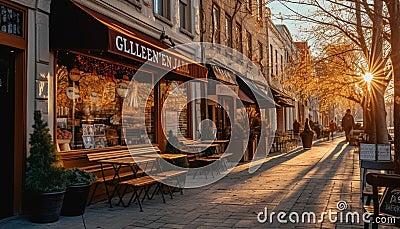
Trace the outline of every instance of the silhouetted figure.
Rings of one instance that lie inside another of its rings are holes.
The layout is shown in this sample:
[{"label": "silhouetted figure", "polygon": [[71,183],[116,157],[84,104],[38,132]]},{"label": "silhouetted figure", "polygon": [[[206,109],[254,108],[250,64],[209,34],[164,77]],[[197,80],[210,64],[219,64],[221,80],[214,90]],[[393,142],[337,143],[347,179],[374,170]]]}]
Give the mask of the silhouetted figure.
[{"label": "silhouetted figure", "polygon": [[[329,124],[330,134],[330,135],[333,141],[333,136],[335,130],[336,132],[336,127],[337,127],[335,122],[332,120],[331,120]],[[329,141],[329,137],[328,135],[328,139]]]},{"label": "silhouetted figure", "polygon": [[300,131],[300,123],[296,120],[298,119],[294,120],[293,127],[293,133],[296,135],[298,135]]},{"label": "silhouetted figure", "polygon": [[355,123],[354,122],[354,118],[351,114],[351,110],[347,108],[346,113],[342,119],[342,126],[345,132],[346,138],[346,142],[349,142],[350,140],[350,135],[349,135],[351,130],[352,130]]}]

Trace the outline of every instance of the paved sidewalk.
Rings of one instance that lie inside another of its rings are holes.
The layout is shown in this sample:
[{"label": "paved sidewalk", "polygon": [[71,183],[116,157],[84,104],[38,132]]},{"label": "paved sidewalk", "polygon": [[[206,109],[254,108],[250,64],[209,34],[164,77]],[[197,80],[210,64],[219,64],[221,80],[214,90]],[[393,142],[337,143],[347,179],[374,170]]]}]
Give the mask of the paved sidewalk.
[{"label": "paved sidewalk", "polygon": [[[162,203],[159,195],[155,200],[145,201],[144,206],[144,212],[140,212],[137,205],[133,204],[127,208],[120,207],[108,208],[104,202],[98,203],[87,208],[84,217],[87,228],[133,228],[137,227],[158,228],[230,228],[234,227],[261,228],[362,228],[362,223],[356,224],[332,224],[326,215],[323,223],[298,224],[279,224],[275,215],[272,223],[267,222],[263,224],[258,222],[257,215],[267,207],[269,213],[283,211],[287,213],[299,212],[301,221],[301,213],[305,211],[312,211],[316,213],[318,221],[321,214],[330,210],[337,212],[337,201],[346,201],[348,207],[343,212],[349,211],[363,213],[360,203],[359,176],[359,168],[358,155],[353,152],[353,147],[344,143],[342,136],[332,141],[323,141],[315,144],[312,149],[307,151],[301,150],[269,157],[260,169],[252,174],[248,174],[248,164],[238,165],[232,173],[216,183],[202,188],[184,190],[184,195],[177,194],[172,200],[168,198],[166,204]],[[23,216],[0,222],[0,228],[84,228],[82,217],[61,217],[58,222],[44,225],[30,223],[26,217]]]}]

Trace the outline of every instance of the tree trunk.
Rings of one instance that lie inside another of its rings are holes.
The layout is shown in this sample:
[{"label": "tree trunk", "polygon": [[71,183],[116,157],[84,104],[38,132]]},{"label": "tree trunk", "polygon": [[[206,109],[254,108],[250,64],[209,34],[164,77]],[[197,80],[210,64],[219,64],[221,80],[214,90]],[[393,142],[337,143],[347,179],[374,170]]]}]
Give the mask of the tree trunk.
[{"label": "tree trunk", "polygon": [[400,175],[400,7],[400,3],[396,0],[397,1],[390,0],[386,0],[386,4],[390,15],[389,19],[391,31],[391,53],[392,71],[393,71],[392,75],[394,79],[394,134],[395,156],[394,158],[395,172]]},{"label": "tree trunk", "polygon": [[376,88],[372,94],[373,94],[373,99],[372,103],[375,116],[375,120],[376,144],[387,144],[389,139],[388,138],[388,134],[386,118],[385,100],[384,99],[385,87],[379,84]]}]

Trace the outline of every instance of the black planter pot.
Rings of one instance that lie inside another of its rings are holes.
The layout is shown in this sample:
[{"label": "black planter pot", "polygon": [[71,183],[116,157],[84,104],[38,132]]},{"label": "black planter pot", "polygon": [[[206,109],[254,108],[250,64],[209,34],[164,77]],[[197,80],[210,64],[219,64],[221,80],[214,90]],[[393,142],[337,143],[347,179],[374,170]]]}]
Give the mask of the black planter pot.
[{"label": "black planter pot", "polygon": [[64,216],[78,216],[83,215],[86,207],[87,203],[88,196],[91,185],[89,184],[74,184],[76,185],[72,185],[68,186],[65,195],[61,211],[61,215]]},{"label": "black planter pot", "polygon": [[312,141],[313,141],[314,134],[303,134],[305,133],[301,134],[302,142],[304,150],[305,149],[311,149],[312,145]]},{"label": "black planter pot", "polygon": [[55,222],[59,220],[60,213],[65,191],[60,192],[40,193],[32,194],[32,203],[31,214],[30,221],[37,223],[48,223]]}]

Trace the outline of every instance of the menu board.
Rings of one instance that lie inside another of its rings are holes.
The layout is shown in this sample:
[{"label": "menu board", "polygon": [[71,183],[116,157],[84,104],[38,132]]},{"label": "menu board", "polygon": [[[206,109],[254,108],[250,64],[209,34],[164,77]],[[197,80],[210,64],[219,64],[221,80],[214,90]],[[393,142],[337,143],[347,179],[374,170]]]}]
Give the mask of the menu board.
[{"label": "menu board", "polygon": [[391,148],[390,144],[378,144],[378,161],[390,161],[391,159]]},{"label": "menu board", "polygon": [[400,188],[387,188],[382,199],[382,201],[380,205],[380,212],[388,214],[394,216],[400,216]]},{"label": "menu board", "polygon": [[360,160],[376,160],[376,156],[375,158],[376,152],[376,148],[375,144],[370,144],[360,143]]}]

